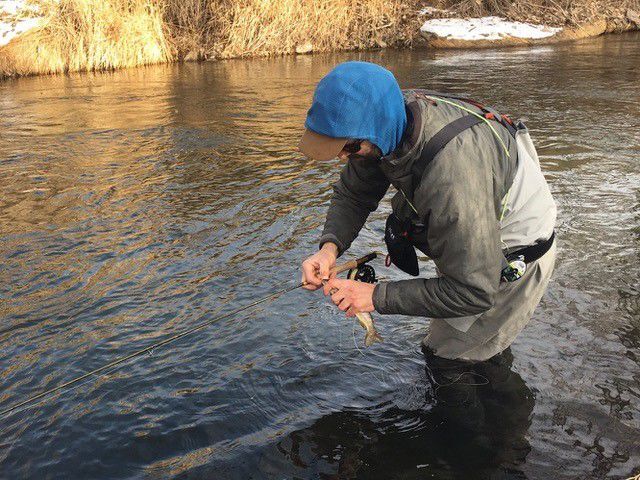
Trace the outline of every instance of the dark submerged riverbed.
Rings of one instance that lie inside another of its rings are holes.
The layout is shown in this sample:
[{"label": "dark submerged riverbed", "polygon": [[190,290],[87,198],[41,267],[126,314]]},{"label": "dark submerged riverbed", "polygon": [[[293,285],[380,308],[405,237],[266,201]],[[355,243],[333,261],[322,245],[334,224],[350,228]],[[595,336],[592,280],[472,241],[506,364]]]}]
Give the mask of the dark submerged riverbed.
[{"label": "dark submerged riverbed", "polygon": [[[340,162],[315,163],[301,158],[295,148],[315,84],[337,62],[355,58],[378,62],[393,70],[403,87],[425,87],[466,93],[528,122],[559,209],[559,257],[553,282],[531,322],[512,347],[513,367],[498,372],[500,387],[456,412],[434,408],[419,344],[429,321],[420,318],[377,317],[385,343],[362,350],[362,332],[317,294],[299,290],[246,314],[235,316],[69,392],[0,419],[0,478],[621,478],[640,471],[640,295],[638,258],[640,245],[640,34],[634,33],[533,49],[442,52],[398,51],[163,66],[99,74],[27,78],[0,83],[0,408],[26,397],[299,280],[298,263],[314,249]],[[382,248],[383,219],[390,208],[386,200],[352,248],[352,255]],[[401,274],[381,267],[379,273],[395,279]],[[432,274],[432,265],[422,261],[423,274]]]}]

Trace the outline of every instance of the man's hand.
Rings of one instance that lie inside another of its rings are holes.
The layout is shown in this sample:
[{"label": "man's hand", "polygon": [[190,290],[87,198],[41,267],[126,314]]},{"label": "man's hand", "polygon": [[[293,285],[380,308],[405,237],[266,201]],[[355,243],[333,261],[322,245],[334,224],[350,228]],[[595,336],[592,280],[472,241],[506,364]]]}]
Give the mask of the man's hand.
[{"label": "man's hand", "polygon": [[335,266],[338,254],[338,249],[336,245],[330,242],[326,242],[319,251],[305,260],[302,264],[302,281],[307,283],[303,288],[310,290],[316,290],[322,286],[322,280],[326,280],[330,278],[330,270]]},{"label": "man's hand", "polygon": [[332,278],[325,285],[323,290],[325,295],[331,295],[331,300],[337,305],[339,309],[346,312],[347,317],[353,317],[355,313],[364,312],[371,312],[375,310],[373,303],[373,293],[375,285],[363,282],[352,280],[345,280]]}]

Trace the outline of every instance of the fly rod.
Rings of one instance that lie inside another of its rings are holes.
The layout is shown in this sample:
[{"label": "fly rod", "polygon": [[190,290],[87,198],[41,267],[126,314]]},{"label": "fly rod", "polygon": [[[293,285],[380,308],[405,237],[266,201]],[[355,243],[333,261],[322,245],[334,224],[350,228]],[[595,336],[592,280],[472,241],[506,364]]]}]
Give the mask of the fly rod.
[{"label": "fly rod", "polygon": [[[22,407],[35,402],[53,393],[63,391],[90,377],[120,365],[134,358],[138,357],[193,333],[224,319],[290,292],[306,285],[306,282],[302,282],[294,286],[291,286],[273,293],[250,304],[241,307],[232,311],[196,325],[182,332],[117,359],[71,380],[45,391],[32,396],[4,410],[0,411],[0,416],[6,415]],[[337,266],[331,269],[331,274],[337,274],[355,268],[376,258],[377,254],[374,252],[364,256]]]}]

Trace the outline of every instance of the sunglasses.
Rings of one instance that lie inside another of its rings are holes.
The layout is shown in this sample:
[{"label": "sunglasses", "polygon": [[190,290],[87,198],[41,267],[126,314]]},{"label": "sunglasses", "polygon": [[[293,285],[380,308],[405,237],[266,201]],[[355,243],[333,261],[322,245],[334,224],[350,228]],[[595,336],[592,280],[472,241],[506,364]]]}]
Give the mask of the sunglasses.
[{"label": "sunglasses", "polygon": [[360,151],[363,140],[356,140],[346,143],[342,150],[350,154],[354,154]]}]

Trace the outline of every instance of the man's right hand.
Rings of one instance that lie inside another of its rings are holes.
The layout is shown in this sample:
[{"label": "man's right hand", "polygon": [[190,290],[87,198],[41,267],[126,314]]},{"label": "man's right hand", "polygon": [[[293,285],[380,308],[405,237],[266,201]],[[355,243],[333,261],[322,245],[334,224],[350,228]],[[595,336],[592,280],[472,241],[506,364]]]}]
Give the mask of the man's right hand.
[{"label": "man's right hand", "polygon": [[322,281],[330,279],[330,270],[335,266],[338,255],[338,249],[336,245],[330,242],[323,244],[322,248],[316,253],[305,260],[302,264],[302,282],[305,282],[304,288],[308,290],[316,290],[322,286]]}]

